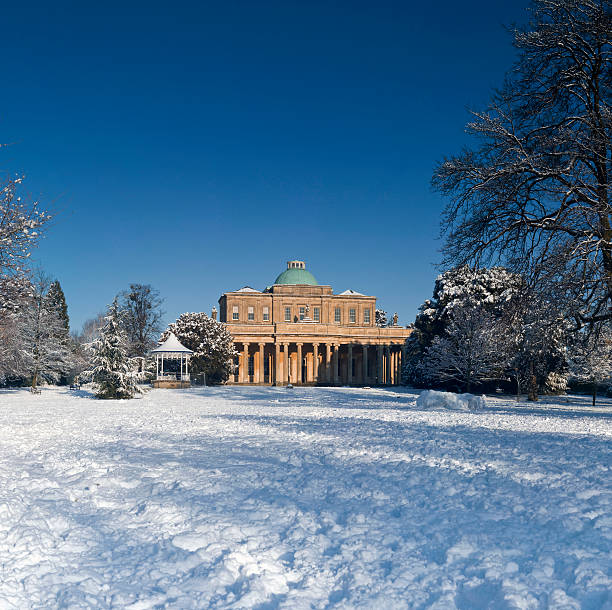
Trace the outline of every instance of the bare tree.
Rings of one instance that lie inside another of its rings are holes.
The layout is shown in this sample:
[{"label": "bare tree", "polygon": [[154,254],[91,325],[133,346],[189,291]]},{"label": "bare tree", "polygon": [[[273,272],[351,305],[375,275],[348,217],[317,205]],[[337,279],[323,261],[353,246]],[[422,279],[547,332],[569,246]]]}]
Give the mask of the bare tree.
[{"label": "bare tree", "polygon": [[567,299],[579,299],[580,306],[573,311],[578,325],[612,317],[612,209],[610,203],[610,176],[612,152],[612,112],[610,95],[612,90],[612,14],[610,0],[535,0],[530,27],[514,30],[515,45],[519,51],[519,59],[485,112],[475,112],[466,130],[480,140],[480,147],[443,160],[436,169],[433,179],[434,188],[450,198],[442,219],[443,233],[446,237],[445,262],[453,265],[486,261],[502,262],[538,281],[552,280]]},{"label": "bare tree", "polygon": [[570,352],[570,372],[575,379],[584,383],[590,383],[592,388],[592,405],[596,404],[598,385],[612,377],[612,331],[608,324],[597,324],[587,332],[579,333]]},{"label": "bare tree", "polygon": [[40,379],[56,382],[72,367],[72,355],[69,337],[69,332],[60,313],[54,303],[49,298],[49,290],[51,282],[48,276],[39,270],[35,274],[35,280],[33,284],[33,296],[24,303],[16,317],[16,327],[19,344],[19,349],[23,359],[23,373],[31,376],[31,385],[34,390]]},{"label": "bare tree", "polygon": [[121,293],[120,307],[124,312],[122,323],[127,334],[130,356],[143,358],[151,348],[155,346],[161,332],[163,312],[161,308],[163,301],[158,291],[150,285],[136,284],[131,284],[130,289]]}]

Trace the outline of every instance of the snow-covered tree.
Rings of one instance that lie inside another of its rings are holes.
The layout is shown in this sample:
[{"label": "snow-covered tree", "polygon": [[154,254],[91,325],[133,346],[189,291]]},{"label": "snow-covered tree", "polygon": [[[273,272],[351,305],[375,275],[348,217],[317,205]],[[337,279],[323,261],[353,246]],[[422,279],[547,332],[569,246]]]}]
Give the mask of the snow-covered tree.
[{"label": "snow-covered tree", "polygon": [[497,325],[504,325],[506,316],[521,293],[523,282],[521,277],[501,267],[485,268],[471,268],[466,265],[443,272],[436,280],[432,298],[425,301],[420,308],[414,324],[414,331],[407,342],[407,358],[403,368],[403,381],[408,384],[427,387],[432,385],[432,378],[426,374],[423,359],[426,351],[433,343],[436,338],[442,338],[453,320],[457,310],[465,317],[465,310],[474,308],[490,315]]},{"label": "snow-covered tree", "polygon": [[548,299],[539,294],[529,291],[524,294],[519,305],[520,310],[514,332],[511,338],[514,343],[514,355],[509,366],[514,370],[518,386],[527,387],[529,400],[538,401],[538,395],[541,391],[556,393],[566,390],[568,374],[566,351],[568,340],[568,322],[561,311]]},{"label": "snow-covered tree", "polygon": [[128,339],[130,356],[144,358],[150,349],[154,347],[162,329],[161,321],[163,314],[161,307],[163,300],[159,297],[159,292],[150,285],[138,284],[131,284],[129,289],[120,294],[120,307],[125,313],[123,320]]},{"label": "snow-covered tree", "polygon": [[505,329],[500,326],[499,320],[481,306],[467,303],[453,310],[453,315],[443,334],[435,337],[431,345],[427,348],[421,361],[422,375],[435,385],[455,382],[461,385],[465,392],[472,392],[472,386],[503,378],[508,356]]},{"label": "snow-covered tree", "polygon": [[59,281],[57,280],[51,282],[46,298],[49,306],[57,311],[59,316],[66,331],[69,331],[69,319],[67,305],[64,293]]},{"label": "snow-covered tree", "polygon": [[23,376],[27,365],[18,326],[24,321],[19,319],[23,309],[33,296],[32,286],[26,275],[27,265],[32,250],[37,244],[51,215],[39,207],[38,203],[25,201],[19,193],[23,178],[8,178],[0,181],[0,382],[4,382],[8,377]]},{"label": "snow-covered tree", "polygon": [[123,328],[121,319],[123,314],[119,309],[117,298],[116,297],[106,313],[104,325],[91,345],[91,370],[87,372],[95,385],[96,397],[104,399],[128,399],[133,397],[135,393],[140,392],[130,365],[130,361],[127,351],[128,347],[126,334]]},{"label": "snow-covered tree", "polygon": [[34,296],[34,291],[31,282],[24,276],[18,275],[0,278],[0,383],[5,383],[8,378],[24,378],[26,366],[19,330],[19,315],[29,304]]},{"label": "snow-covered tree", "polygon": [[223,383],[228,379],[234,368],[234,359],[237,355],[232,338],[224,323],[219,322],[210,317],[205,313],[184,313],[175,322],[170,324],[160,339],[165,340],[170,332],[174,333],[181,343],[194,352],[190,362],[191,376],[196,377],[201,373],[205,373],[207,383]]},{"label": "snow-covered tree", "polygon": [[385,310],[379,309],[375,309],[375,322],[376,326],[380,327],[384,327],[388,326],[388,322],[387,313]]},{"label": "snow-covered tree", "polygon": [[18,275],[23,273],[32,250],[37,244],[40,238],[44,227],[51,219],[51,215],[40,208],[38,202],[27,202],[19,194],[19,189],[23,181],[22,177],[8,178],[0,184],[0,276]]},{"label": "snow-covered tree", "polygon": [[602,325],[600,324],[586,331],[581,332],[575,339],[570,352],[569,362],[571,375],[578,381],[591,384],[592,388],[592,405],[596,404],[598,385],[612,377],[612,330],[608,324]]},{"label": "snow-covered tree", "polygon": [[[55,301],[49,298],[50,284],[46,275],[38,270],[33,288],[33,295],[25,301],[16,316],[16,328],[23,369],[21,374],[30,377],[32,388],[36,388],[41,379],[52,382],[58,382],[63,374],[71,368],[71,354],[69,332],[67,328]],[[54,299],[55,293],[50,294]]]},{"label": "snow-covered tree", "polygon": [[524,276],[560,286],[574,304],[579,296],[582,305],[572,312],[578,325],[612,317],[612,207],[610,196],[612,168],[612,12],[609,0],[534,0],[530,26],[513,32],[519,58],[484,112],[474,112],[467,129],[479,144],[441,162],[433,177],[434,188],[450,199],[440,223],[446,236],[445,261],[449,265],[500,262],[522,272]]}]

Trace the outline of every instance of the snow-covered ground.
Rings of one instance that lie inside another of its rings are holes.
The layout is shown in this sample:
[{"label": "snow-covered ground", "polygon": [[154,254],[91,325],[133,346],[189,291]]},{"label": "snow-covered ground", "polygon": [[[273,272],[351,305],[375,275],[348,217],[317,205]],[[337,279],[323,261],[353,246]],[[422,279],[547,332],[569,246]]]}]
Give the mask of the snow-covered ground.
[{"label": "snow-covered ground", "polygon": [[569,397],[530,406],[499,398],[488,400],[486,408],[475,412],[418,409],[414,392],[377,389],[239,388],[224,387],[182,391],[156,390],[135,401],[97,401],[84,392],[45,388],[39,397],[24,391],[0,391],[0,608],[60,607],[175,608],[612,608],[612,403],[608,400],[591,410],[588,398]]}]

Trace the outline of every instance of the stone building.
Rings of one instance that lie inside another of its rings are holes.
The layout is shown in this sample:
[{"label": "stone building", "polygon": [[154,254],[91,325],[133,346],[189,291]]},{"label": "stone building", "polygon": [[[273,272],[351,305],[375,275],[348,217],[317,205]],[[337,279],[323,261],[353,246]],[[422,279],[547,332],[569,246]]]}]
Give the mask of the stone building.
[{"label": "stone building", "polygon": [[239,353],[234,374],[229,383],[243,384],[302,385],[399,385],[404,342],[412,330],[397,325],[397,319],[391,327],[380,328],[375,325],[376,298],[350,290],[334,295],[330,285],[319,285],[302,260],[287,262],[287,269],[279,275],[273,285],[261,291],[248,287],[223,294],[219,300],[221,321],[226,323]]}]

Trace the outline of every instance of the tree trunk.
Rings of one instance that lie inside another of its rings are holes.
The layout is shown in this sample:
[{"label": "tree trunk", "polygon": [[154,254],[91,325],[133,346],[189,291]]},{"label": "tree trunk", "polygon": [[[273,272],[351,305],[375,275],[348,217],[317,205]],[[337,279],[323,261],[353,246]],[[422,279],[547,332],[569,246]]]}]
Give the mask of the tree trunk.
[{"label": "tree trunk", "polygon": [[521,388],[520,384],[519,369],[515,368],[516,381],[517,391],[516,398],[517,402],[520,402]]},{"label": "tree trunk", "polygon": [[538,401],[538,397],[537,378],[534,373],[534,369],[533,360],[530,363],[530,381],[528,395],[528,401],[534,401],[534,402]]},{"label": "tree trunk", "polygon": [[32,378],[32,382],[31,385],[32,389],[36,389],[37,385],[37,381],[38,373],[39,372],[35,371]]}]

